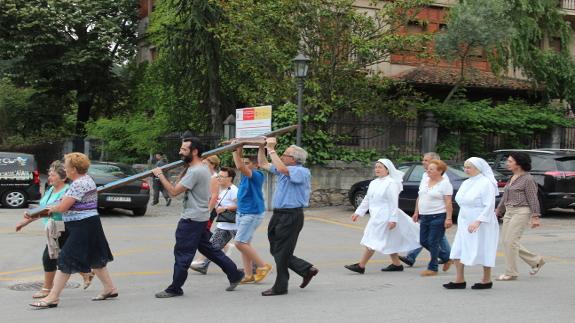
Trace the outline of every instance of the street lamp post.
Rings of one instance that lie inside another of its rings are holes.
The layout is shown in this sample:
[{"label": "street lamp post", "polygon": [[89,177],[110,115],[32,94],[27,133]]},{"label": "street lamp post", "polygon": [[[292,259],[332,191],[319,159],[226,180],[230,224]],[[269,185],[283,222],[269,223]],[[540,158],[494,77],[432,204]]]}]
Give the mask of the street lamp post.
[{"label": "street lamp post", "polygon": [[297,104],[298,121],[297,126],[298,124],[296,139],[296,145],[302,147],[302,130],[303,108],[303,92],[305,85],[305,79],[307,76],[308,68],[310,60],[308,57],[301,53],[293,59],[294,67],[294,74],[296,81],[298,91]]}]

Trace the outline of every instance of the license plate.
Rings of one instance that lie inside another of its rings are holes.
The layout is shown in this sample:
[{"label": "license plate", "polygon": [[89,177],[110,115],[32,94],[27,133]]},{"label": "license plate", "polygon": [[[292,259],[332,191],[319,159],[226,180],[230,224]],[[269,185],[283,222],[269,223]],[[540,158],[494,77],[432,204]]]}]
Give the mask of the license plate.
[{"label": "license plate", "polygon": [[131,198],[129,197],[110,196],[109,196],[105,199],[108,201],[113,202],[131,202]]}]

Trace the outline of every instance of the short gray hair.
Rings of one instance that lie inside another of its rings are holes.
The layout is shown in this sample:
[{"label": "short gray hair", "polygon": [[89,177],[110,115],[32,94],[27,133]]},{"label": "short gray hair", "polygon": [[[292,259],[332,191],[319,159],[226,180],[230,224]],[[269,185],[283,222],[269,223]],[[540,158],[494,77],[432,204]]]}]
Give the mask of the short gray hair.
[{"label": "short gray hair", "polygon": [[428,152],[424,154],[424,157],[428,156],[431,157],[432,160],[441,160],[441,159],[438,153],[434,152]]},{"label": "short gray hair", "polygon": [[64,180],[68,177],[67,176],[64,166],[64,162],[63,164],[60,160],[55,160],[57,161],[52,162],[49,168],[49,171],[53,171],[58,174],[59,177],[63,180]]},{"label": "short gray hair", "polygon": [[308,154],[304,149],[296,145],[292,145],[288,148],[292,148],[293,152],[293,157],[296,162],[300,164],[305,164]]}]

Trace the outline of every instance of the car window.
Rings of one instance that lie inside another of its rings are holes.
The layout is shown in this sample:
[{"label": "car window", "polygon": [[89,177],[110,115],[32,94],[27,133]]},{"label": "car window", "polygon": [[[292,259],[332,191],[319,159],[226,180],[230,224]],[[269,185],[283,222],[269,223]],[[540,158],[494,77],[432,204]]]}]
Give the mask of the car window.
[{"label": "car window", "polygon": [[[397,169],[402,172],[405,173],[407,173],[409,170],[411,166],[409,165],[402,165],[404,166],[399,166]],[[405,176],[404,179],[405,181]]]},{"label": "car window", "polygon": [[454,175],[458,178],[466,179],[469,178],[469,174],[468,176],[463,170],[463,165],[455,165],[453,166],[449,166],[448,171],[448,173],[450,173]]},{"label": "car window", "polygon": [[506,163],[508,155],[506,153],[505,155],[501,154],[500,156],[499,154],[494,164],[495,168],[495,169],[502,170],[506,170]]},{"label": "car window", "polygon": [[557,159],[557,162],[558,170],[565,171],[575,171],[575,157],[571,157],[573,158],[565,158]]},{"label": "car window", "polygon": [[92,164],[89,169],[89,174],[96,176],[107,176],[111,175],[116,176],[120,176],[131,175],[136,172],[130,170],[125,167],[120,167],[115,165],[99,164]]},{"label": "car window", "polygon": [[539,171],[555,171],[558,169],[554,160],[550,158],[546,159],[536,155],[532,155],[530,156],[531,158],[532,170]]},{"label": "car window", "polygon": [[415,165],[410,175],[409,176],[408,181],[415,182],[420,182],[422,178],[425,171],[423,165]]}]

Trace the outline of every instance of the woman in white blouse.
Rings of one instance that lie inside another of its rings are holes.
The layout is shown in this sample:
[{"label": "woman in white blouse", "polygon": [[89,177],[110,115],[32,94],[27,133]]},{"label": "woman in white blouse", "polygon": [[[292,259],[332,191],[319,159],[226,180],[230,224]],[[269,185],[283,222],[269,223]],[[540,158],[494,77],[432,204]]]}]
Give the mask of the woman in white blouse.
[{"label": "woman in white blouse", "polygon": [[495,198],[498,194],[497,182],[489,165],[484,159],[472,157],[464,163],[465,171],[470,177],[460,187],[455,199],[460,207],[457,232],[451,250],[450,258],[455,260],[455,265],[457,270],[455,282],[442,285],[448,289],[463,289],[467,287],[464,276],[464,266],[483,265],[483,278],[481,282],[473,285],[471,289],[488,289],[492,287],[491,270],[495,265],[499,231],[499,227],[495,212]]},{"label": "woman in white blouse", "polygon": [[399,252],[405,252],[419,247],[419,227],[411,221],[409,217],[398,208],[399,195],[403,188],[402,184],[403,172],[397,170],[391,161],[387,159],[380,159],[375,163],[374,171],[377,178],[370,183],[365,198],[352,216],[352,221],[356,221],[359,216],[364,216],[369,209],[370,217],[361,242],[366,248],[359,263],[344,266],[350,270],[361,274],[365,273],[365,266],[375,251],[390,255],[392,264],[381,271],[403,271],[398,255]]},{"label": "woman in white blouse", "polygon": [[[452,204],[453,187],[449,181],[442,176],[447,171],[447,165],[442,160],[431,160],[426,171],[430,180],[422,182],[419,189],[419,195],[416,204],[416,209],[412,218],[414,222],[420,221],[420,244],[429,251],[431,257],[426,270],[421,273],[421,276],[437,276],[438,268],[439,246],[446,230],[452,226],[452,213],[453,209]],[[452,263],[448,260],[443,266],[443,271],[447,271]]]}]

